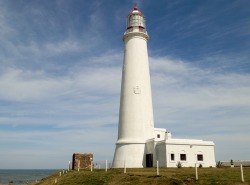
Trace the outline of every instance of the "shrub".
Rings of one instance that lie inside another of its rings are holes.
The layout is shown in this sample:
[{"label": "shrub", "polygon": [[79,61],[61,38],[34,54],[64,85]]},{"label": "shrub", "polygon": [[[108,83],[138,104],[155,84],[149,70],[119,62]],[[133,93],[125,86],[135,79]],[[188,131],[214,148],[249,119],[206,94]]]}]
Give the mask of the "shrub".
[{"label": "shrub", "polygon": [[221,168],[222,166],[222,162],[218,161],[216,164],[217,169],[218,168]]},{"label": "shrub", "polygon": [[181,162],[179,160],[176,166],[179,168],[183,167],[182,166]]}]

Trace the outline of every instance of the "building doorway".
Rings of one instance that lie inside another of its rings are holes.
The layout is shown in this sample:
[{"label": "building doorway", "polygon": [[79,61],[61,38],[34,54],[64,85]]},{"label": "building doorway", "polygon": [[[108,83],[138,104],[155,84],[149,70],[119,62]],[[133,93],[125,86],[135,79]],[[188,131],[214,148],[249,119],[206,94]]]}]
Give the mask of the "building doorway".
[{"label": "building doorway", "polygon": [[153,167],[153,154],[146,154],[146,167]]}]

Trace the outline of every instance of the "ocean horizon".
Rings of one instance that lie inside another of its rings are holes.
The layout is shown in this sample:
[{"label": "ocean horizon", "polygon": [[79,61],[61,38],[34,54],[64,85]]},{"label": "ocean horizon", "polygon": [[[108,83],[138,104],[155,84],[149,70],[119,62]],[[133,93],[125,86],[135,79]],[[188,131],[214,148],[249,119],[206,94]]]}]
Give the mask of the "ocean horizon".
[{"label": "ocean horizon", "polygon": [[57,171],[59,171],[59,169],[0,169],[0,185],[3,184],[4,184],[23,185],[29,183],[36,181],[38,181],[56,172]]}]

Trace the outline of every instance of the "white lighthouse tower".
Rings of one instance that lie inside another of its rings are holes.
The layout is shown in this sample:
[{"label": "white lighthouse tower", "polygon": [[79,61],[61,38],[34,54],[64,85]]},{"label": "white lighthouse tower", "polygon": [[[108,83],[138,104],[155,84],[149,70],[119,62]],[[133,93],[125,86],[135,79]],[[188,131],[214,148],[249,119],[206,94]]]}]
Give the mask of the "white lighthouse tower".
[{"label": "white lighthouse tower", "polygon": [[204,167],[215,167],[214,142],[194,139],[177,139],[173,138],[170,132],[163,128],[154,128],[154,123],[152,103],[151,88],[148,57],[147,48],[147,42],[149,38],[146,31],[145,18],[136,6],[131,13],[127,16],[127,28],[124,34],[123,39],[125,47],[124,50],[124,55],[121,90],[119,120],[118,135],[112,168],[123,168],[125,164],[127,168],[134,168],[151,167],[159,165],[161,167],[176,167],[180,164],[184,167],[188,167],[197,165],[201,165]]},{"label": "white lighthouse tower", "polygon": [[145,146],[146,140],[153,138],[154,130],[154,123],[152,103],[151,89],[149,67],[147,47],[147,42],[149,38],[146,31],[145,18],[143,14],[139,11],[137,7],[134,7],[133,11],[127,16],[127,28],[124,34],[123,39],[125,47],[124,50],[124,56],[122,78],[120,102],[119,124],[118,133],[118,139],[116,143],[116,148],[113,161],[113,168],[119,168],[124,167],[124,161],[127,167],[131,168],[136,167],[145,167]]}]

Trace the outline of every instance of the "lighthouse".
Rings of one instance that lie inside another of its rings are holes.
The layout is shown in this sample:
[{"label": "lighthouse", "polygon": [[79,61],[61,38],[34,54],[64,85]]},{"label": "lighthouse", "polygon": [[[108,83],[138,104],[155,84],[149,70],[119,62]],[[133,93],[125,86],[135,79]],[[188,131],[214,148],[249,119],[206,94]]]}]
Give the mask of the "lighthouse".
[{"label": "lighthouse", "polygon": [[147,48],[147,44],[149,37],[146,30],[145,18],[142,12],[135,6],[134,9],[128,14],[127,19],[126,30],[123,36],[124,48],[124,53],[121,88],[118,133],[118,137],[112,165],[113,168],[134,168],[155,167],[159,165],[159,167],[178,167],[180,164],[184,167],[194,167],[198,164],[204,167],[215,167],[214,142],[194,139],[178,139],[172,138],[172,134],[164,128],[154,128],[154,120],[152,102],[151,87],[148,56]]},{"label": "lighthouse", "polygon": [[125,161],[127,167],[145,167],[145,146],[146,140],[153,138],[154,128],[154,123],[152,103],[151,88],[149,67],[147,47],[147,42],[149,38],[146,29],[145,18],[142,12],[136,7],[127,15],[127,23],[126,30],[123,37],[124,47],[124,55],[122,77],[120,101],[119,123],[118,130],[118,139],[116,143],[116,148],[113,161],[113,167],[118,168],[123,167]]}]

